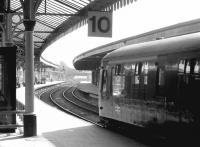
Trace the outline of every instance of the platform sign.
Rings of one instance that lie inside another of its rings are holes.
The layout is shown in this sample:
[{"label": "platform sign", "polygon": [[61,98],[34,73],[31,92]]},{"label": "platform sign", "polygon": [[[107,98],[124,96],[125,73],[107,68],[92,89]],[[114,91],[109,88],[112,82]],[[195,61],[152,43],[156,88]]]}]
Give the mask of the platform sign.
[{"label": "platform sign", "polygon": [[112,12],[105,12],[93,11],[89,11],[88,14],[88,36],[99,37],[112,37]]}]

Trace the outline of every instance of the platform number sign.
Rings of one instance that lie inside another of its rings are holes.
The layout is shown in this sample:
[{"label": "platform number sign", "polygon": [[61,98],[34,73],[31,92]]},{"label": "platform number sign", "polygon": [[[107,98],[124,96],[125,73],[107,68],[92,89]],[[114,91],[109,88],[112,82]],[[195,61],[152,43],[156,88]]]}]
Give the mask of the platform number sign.
[{"label": "platform number sign", "polygon": [[103,12],[93,11],[89,11],[88,14],[88,36],[99,37],[112,37],[112,12]]}]

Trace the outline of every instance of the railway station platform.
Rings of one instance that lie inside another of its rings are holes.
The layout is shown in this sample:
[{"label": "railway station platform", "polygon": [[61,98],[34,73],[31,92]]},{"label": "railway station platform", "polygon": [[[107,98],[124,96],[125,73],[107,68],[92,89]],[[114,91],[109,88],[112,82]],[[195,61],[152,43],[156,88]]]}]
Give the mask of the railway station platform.
[{"label": "railway station platform", "polygon": [[84,92],[90,94],[90,96],[94,98],[98,98],[98,87],[95,85],[91,83],[81,83],[77,84],[77,87],[79,90]]},{"label": "railway station platform", "polygon": [[[20,132],[12,134],[0,134],[0,147],[11,147],[15,146],[20,147],[75,147],[124,147],[142,147],[145,146],[136,141],[132,139],[113,132],[99,127],[71,115],[63,112],[53,107],[48,105],[42,101],[35,97],[35,113],[37,117],[37,136],[33,137],[24,137]],[[23,98],[25,91],[24,87],[17,89],[17,97]],[[45,84],[34,86],[37,87],[44,86]]]}]

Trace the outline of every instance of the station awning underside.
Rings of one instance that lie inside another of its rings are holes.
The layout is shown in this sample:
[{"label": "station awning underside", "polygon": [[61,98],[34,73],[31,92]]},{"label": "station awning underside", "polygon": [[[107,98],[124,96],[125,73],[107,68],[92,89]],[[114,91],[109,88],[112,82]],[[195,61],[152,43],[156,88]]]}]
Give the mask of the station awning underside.
[{"label": "station awning underside", "polygon": [[[34,8],[38,7],[36,11],[35,18],[36,24],[34,30],[34,53],[35,57],[40,57],[42,53],[47,47],[60,38],[69,33],[86,24],[87,22],[87,15],[88,11],[111,11],[116,10],[133,2],[135,0],[34,0]],[[12,13],[12,27],[13,41],[18,47],[19,56],[23,61],[24,51],[24,34],[25,28],[23,24],[23,10],[24,0],[7,0],[10,4],[10,8],[5,13]]]},{"label": "station awning underside", "polygon": [[177,36],[194,33],[196,32],[200,32],[200,19],[195,19],[197,20],[191,20],[189,21],[176,24],[166,27],[155,30],[145,33],[130,37],[107,44],[98,47],[87,51],[81,54],[74,58],[73,63],[74,67],[78,70],[95,70],[99,69],[101,62],[102,58],[108,53],[114,50],[127,45],[140,43],[149,41],[153,41],[167,38]]},{"label": "station awning underside", "polygon": [[127,39],[123,39],[115,42],[104,45],[91,50],[85,52],[74,58],[73,63],[74,67],[78,70],[95,70],[99,68],[101,63],[102,58],[108,53],[125,45],[124,41]]}]

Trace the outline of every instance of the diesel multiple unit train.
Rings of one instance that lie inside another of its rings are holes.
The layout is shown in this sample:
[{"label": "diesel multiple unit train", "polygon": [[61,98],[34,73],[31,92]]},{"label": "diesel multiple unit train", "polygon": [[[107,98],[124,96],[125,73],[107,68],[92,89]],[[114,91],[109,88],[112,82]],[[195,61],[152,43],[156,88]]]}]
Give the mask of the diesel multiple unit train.
[{"label": "diesel multiple unit train", "polygon": [[194,33],[185,35],[130,45],[121,48],[107,54],[102,60],[100,74],[100,85],[99,114],[102,121],[108,125],[119,124],[123,124],[143,127],[148,128],[157,128],[169,130],[172,129],[173,131],[181,126],[184,128],[195,127],[199,128],[200,116],[200,103],[198,99],[200,98],[200,33]]}]

